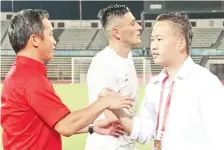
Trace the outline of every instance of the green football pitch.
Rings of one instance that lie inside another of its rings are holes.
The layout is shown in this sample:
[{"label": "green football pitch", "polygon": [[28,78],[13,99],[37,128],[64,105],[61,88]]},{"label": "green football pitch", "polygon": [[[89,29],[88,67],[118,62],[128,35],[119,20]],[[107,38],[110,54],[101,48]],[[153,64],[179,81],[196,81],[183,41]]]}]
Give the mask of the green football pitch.
[{"label": "green football pitch", "polygon": [[[60,96],[59,97],[62,99],[63,103],[67,105],[71,111],[81,109],[87,106],[88,106],[88,101],[87,86],[83,84],[56,84],[54,85],[56,93]],[[78,135],[74,135],[70,137],[63,137],[63,150],[83,150],[84,148],[87,135],[88,134],[80,134]],[[144,91],[144,86],[140,86],[137,108],[141,105],[141,101],[143,97]],[[145,145],[139,144],[137,144],[137,146],[138,150],[151,150],[150,145],[150,144]],[[1,145],[0,148],[1,150]]]}]

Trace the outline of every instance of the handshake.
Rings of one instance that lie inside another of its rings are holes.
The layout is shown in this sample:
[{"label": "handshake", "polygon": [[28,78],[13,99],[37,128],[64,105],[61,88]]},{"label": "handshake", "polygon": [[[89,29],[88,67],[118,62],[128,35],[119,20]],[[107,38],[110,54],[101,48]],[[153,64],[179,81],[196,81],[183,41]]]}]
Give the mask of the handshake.
[{"label": "handshake", "polygon": [[107,88],[104,89],[100,92],[98,96],[99,98],[99,100],[103,100],[107,102],[108,106],[108,108],[106,109],[113,110],[117,110],[123,108],[130,109],[133,105],[134,100],[132,99],[128,96],[121,96],[120,93],[116,92],[111,89]]},{"label": "handshake", "polygon": [[[118,92],[113,91],[112,89],[106,88],[101,91],[98,96],[98,100],[101,101],[105,102],[105,103],[108,109],[115,113],[121,111],[122,108],[130,109],[133,105],[134,100],[132,99],[128,96],[120,96],[122,95]],[[116,137],[117,137],[121,136],[125,134],[125,130],[123,126],[119,120],[101,119],[102,120],[98,120],[94,121],[94,132],[95,132],[102,135],[110,135]]]}]

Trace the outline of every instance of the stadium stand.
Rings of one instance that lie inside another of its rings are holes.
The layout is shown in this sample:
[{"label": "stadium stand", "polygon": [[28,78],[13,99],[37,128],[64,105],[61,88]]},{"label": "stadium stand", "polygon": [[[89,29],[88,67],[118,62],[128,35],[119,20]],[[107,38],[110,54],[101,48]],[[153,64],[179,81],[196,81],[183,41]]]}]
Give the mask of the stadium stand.
[{"label": "stadium stand", "polygon": [[219,50],[224,50],[224,39],[223,39],[220,44],[217,48]]},{"label": "stadium stand", "polygon": [[58,49],[87,49],[87,47],[91,41],[93,37],[97,30],[98,29],[65,29],[61,34],[59,37],[59,41],[56,47]]},{"label": "stadium stand", "polygon": [[215,44],[222,30],[221,28],[194,28],[193,30],[193,34],[192,47],[197,48],[211,48],[213,43],[214,44]]},{"label": "stadium stand", "polygon": [[56,28],[55,30],[54,28],[53,35],[54,37],[57,42],[58,43],[60,39],[59,38],[62,33],[64,30],[65,29],[60,29]]},{"label": "stadium stand", "polygon": [[12,47],[9,40],[8,35],[6,35],[2,43],[1,48],[2,49],[6,49],[11,50],[12,48]]},{"label": "stadium stand", "polygon": [[5,35],[6,37],[6,32],[8,28],[9,22],[7,21],[1,21],[1,43],[3,42]]},{"label": "stadium stand", "polygon": [[151,38],[150,34],[151,36],[152,29],[151,28],[147,28],[143,30],[141,34],[141,39],[142,41],[141,46],[147,48],[151,47],[150,46]]},{"label": "stadium stand", "polygon": [[104,49],[106,44],[107,45],[108,45],[108,41],[103,30],[104,29],[99,29],[97,32],[97,33],[94,39],[93,40],[93,41],[90,46],[89,49]]}]

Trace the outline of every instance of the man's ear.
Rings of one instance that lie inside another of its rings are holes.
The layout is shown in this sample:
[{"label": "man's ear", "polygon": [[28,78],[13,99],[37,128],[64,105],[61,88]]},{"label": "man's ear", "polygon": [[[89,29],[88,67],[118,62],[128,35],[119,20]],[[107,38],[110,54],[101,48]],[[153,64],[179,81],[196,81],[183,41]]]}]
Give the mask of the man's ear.
[{"label": "man's ear", "polygon": [[112,34],[116,39],[120,40],[121,36],[120,34],[120,30],[116,28],[113,28],[112,30]]},{"label": "man's ear", "polygon": [[179,49],[181,52],[185,49],[186,45],[187,44],[185,39],[183,38],[182,37],[179,41],[178,48],[179,46]]},{"label": "man's ear", "polygon": [[34,47],[38,47],[40,43],[41,38],[39,36],[32,34],[29,39],[29,41]]}]

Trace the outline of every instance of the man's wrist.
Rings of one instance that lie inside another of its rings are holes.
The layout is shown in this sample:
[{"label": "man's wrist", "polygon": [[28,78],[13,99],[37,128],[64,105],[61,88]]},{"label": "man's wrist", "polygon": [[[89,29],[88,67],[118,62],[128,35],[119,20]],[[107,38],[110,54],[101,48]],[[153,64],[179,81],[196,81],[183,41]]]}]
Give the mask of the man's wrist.
[{"label": "man's wrist", "polygon": [[111,104],[109,103],[111,102],[109,102],[107,97],[110,95],[112,90],[107,88],[103,88],[105,89],[102,89],[98,96],[98,99],[104,102],[103,103],[103,104],[106,108],[107,110],[109,108]]},{"label": "man's wrist", "polygon": [[109,99],[107,97],[109,96],[103,96],[105,97],[100,97],[99,100],[104,107],[105,109],[109,109],[110,105],[111,105]]}]

